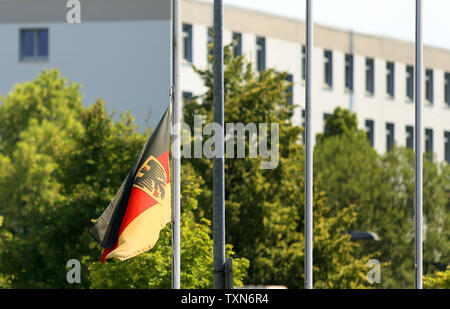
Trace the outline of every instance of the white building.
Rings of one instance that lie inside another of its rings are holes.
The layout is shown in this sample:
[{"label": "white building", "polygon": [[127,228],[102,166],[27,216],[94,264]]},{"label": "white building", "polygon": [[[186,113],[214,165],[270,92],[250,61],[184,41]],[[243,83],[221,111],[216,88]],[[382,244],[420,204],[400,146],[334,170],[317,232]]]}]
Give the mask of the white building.
[{"label": "white building", "polygon": [[[323,131],[325,117],[333,112],[335,107],[340,106],[347,108],[356,113],[361,127],[366,129],[374,147],[382,153],[391,148],[393,144],[412,147],[414,139],[414,121],[415,117],[414,100],[414,43],[350,32],[338,29],[316,25],[314,31],[314,42],[312,68],[312,97],[313,111],[312,124],[313,136]],[[235,7],[225,6],[224,11],[224,43],[229,44],[236,38],[240,38],[240,48],[242,53],[254,63],[256,68],[273,68],[277,71],[288,71],[293,82],[293,103],[299,106],[294,115],[294,123],[301,126],[304,122],[304,63],[305,25],[302,21]],[[424,46],[424,63],[425,69],[423,99],[423,126],[424,130],[423,149],[434,153],[438,161],[446,160],[450,163],[450,51],[428,46]],[[183,62],[181,72],[181,84],[185,96],[201,94],[205,91],[203,84],[191,67],[191,63],[201,68],[207,65],[207,47],[209,29],[213,28],[213,13],[211,4],[204,1],[184,0],[181,7],[183,26]]]},{"label": "white building", "polygon": [[[44,68],[58,68],[69,80],[83,83],[84,104],[91,104],[98,98],[103,98],[109,110],[131,110],[142,128],[148,123],[154,125],[162,114],[169,101],[171,64],[170,45],[170,12],[166,5],[154,7],[155,2],[169,3],[162,0],[98,0],[82,1],[82,24],[66,24],[66,0],[13,0],[0,3],[0,94],[7,95],[15,83],[30,79]],[[324,118],[338,106],[346,107],[357,113],[360,126],[366,129],[374,147],[382,154],[394,144],[412,147],[414,139],[414,43],[357,33],[315,25],[312,71],[313,137],[324,129]],[[294,115],[294,123],[301,126],[304,121],[304,63],[305,25],[302,21],[234,7],[226,6],[224,10],[225,45],[240,37],[240,51],[260,69],[272,67],[277,71],[287,71],[294,82],[292,103],[299,106]],[[428,46],[424,47],[424,106],[423,111],[424,149],[434,153],[438,161],[446,160],[450,163],[450,51]],[[201,68],[207,65],[208,29],[213,26],[212,6],[210,2],[195,0],[183,0],[181,8],[184,35],[181,86],[185,96],[201,94],[206,89],[191,67],[192,63]],[[31,49],[23,43],[32,36],[36,42]]]},{"label": "white building", "polygon": [[156,124],[169,104],[170,99],[171,71],[171,6],[168,0],[97,0],[81,1],[81,24],[69,24],[66,18],[71,9],[66,7],[67,0],[13,0],[0,2],[0,94],[6,96],[16,83],[30,80],[44,69],[56,68],[70,81],[82,84],[81,91],[84,95],[83,104],[90,105],[99,98],[104,99],[109,112],[131,110],[141,128]]}]

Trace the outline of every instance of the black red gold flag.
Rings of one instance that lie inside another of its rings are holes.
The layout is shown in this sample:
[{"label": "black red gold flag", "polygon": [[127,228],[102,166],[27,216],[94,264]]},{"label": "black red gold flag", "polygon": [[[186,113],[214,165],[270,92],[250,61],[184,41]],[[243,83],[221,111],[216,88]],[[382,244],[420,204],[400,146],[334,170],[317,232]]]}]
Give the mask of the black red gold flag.
[{"label": "black red gold flag", "polygon": [[154,131],[143,147],[136,161],[112,201],[103,213],[89,229],[89,233],[104,249],[101,260],[103,262],[108,258],[117,258],[121,260],[125,260],[147,251],[154,247],[159,237],[160,230],[171,221],[171,193],[169,163],[170,129],[170,112],[168,108]]}]

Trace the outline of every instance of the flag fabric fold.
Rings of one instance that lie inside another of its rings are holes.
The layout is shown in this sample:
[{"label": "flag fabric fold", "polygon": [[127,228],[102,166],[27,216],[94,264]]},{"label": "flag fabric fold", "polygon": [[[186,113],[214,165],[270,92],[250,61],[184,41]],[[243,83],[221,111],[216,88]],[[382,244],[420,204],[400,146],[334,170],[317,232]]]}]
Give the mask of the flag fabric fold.
[{"label": "flag fabric fold", "polygon": [[102,264],[108,258],[116,258],[120,260],[125,260],[147,251],[154,247],[159,237],[160,230],[171,221],[171,193],[169,159],[170,135],[170,108],[168,108],[154,131],[143,147],[137,159],[112,201],[103,213],[89,229],[89,233],[104,249],[101,260]]}]

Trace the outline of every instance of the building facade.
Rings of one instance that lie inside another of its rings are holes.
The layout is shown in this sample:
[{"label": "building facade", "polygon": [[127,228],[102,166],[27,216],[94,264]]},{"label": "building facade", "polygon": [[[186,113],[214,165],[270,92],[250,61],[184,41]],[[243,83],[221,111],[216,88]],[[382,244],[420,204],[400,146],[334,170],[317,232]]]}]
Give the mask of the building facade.
[{"label": "building facade", "polygon": [[[367,133],[368,138],[378,152],[383,153],[391,149],[394,145],[413,147],[415,114],[414,99],[414,70],[415,52],[414,43],[351,32],[319,25],[315,25],[312,67],[312,126],[313,136],[323,131],[326,117],[338,106],[347,108],[356,113],[359,124]],[[255,70],[263,70],[267,68],[288,72],[288,79],[293,82],[291,102],[297,106],[293,118],[294,125],[304,125],[305,67],[305,25],[302,21],[235,7],[224,6],[224,43],[229,44],[234,40],[238,41],[235,52],[244,54],[254,64]],[[428,46],[424,46],[423,104],[423,150],[434,154],[437,160],[450,162],[450,51]],[[207,43],[210,38],[209,33],[213,26],[213,13],[211,3],[203,1],[186,0],[182,1],[183,57],[181,72],[181,85],[184,97],[201,94],[205,91],[204,85],[192,68],[192,64],[201,68],[207,66]]]},{"label": "building facade", "polygon": [[[141,128],[151,125],[155,125],[169,103],[171,68],[170,33],[171,29],[170,2],[163,0],[102,0],[82,1],[81,24],[67,24],[66,19],[66,1],[52,0],[15,0],[0,2],[0,95],[7,95],[16,83],[31,79],[45,68],[57,68],[71,81],[81,83],[85,105],[91,104],[98,98],[103,98],[109,111],[131,110]],[[396,145],[414,147],[414,43],[351,32],[315,24],[312,69],[312,124],[313,136],[323,131],[325,118],[338,106],[347,108],[357,114],[359,125],[367,131],[368,138],[378,152],[384,153]],[[291,103],[297,105],[292,121],[299,126],[304,125],[305,25],[302,21],[225,5],[224,12],[224,43],[228,44],[235,40],[239,42],[234,53],[245,55],[259,71],[269,68],[288,72],[288,80],[293,82]],[[424,46],[423,111],[423,149],[434,154],[437,160],[450,162],[450,51],[428,46]],[[182,44],[181,85],[184,97],[201,94],[206,90],[191,64],[201,68],[207,67],[207,44],[211,39],[209,32],[213,25],[213,12],[211,2],[199,0],[181,0],[181,14],[183,35]]]},{"label": "building facade", "polygon": [[81,1],[81,23],[67,23],[67,14],[71,12],[66,0],[14,0],[0,2],[0,95],[6,96],[16,83],[30,80],[45,69],[58,69],[69,81],[81,84],[84,105],[90,105],[100,98],[105,101],[108,112],[116,111],[120,113],[130,109],[141,129],[157,124],[170,102],[171,72],[171,31],[172,27],[170,2],[165,0],[97,0]]}]

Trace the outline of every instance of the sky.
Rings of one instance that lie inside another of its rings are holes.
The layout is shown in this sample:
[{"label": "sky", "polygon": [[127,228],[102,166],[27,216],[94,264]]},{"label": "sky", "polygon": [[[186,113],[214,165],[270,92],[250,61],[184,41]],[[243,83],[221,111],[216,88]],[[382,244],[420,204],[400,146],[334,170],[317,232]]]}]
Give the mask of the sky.
[{"label": "sky", "polygon": [[[353,31],[395,38],[414,42],[415,36],[415,0],[313,0],[313,18],[318,24],[332,26]],[[424,44],[443,48],[450,49],[450,0],[423,0],[423,36]],[[248,8],[270,13],[305,20],[305,14],[306,0],[223,0],[225,5],[230,5]]]}]

